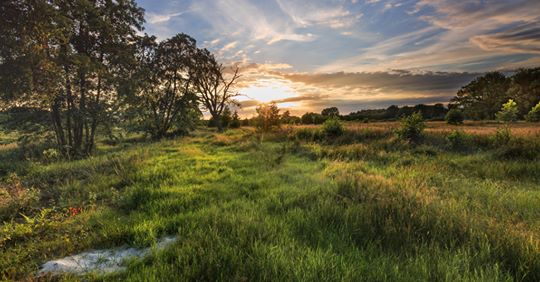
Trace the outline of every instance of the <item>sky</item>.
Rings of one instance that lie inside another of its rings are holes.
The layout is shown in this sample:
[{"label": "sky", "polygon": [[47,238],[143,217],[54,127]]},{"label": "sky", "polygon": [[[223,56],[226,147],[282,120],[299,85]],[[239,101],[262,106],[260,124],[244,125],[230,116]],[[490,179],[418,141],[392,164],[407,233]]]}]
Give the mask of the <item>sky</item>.
[{"label": "sky", "polygon": [[540,0],[280,0],[135,0],[146,12],[145,32],[162,40],[179,33],[186,33],[196,39],[199,47],[208,48],[225,65],[236,65],[240,67],[242,77],[238,84],[243,115],[253,115],[255,106],[260,103],[273,102],[295,114],[313,111],[317,112],[326,107],[335,106],[343,113],[370,108],[380,108],[396,105],[447,103],[460,87],[487,71],[510,71],[522,67],[540,66]]}]

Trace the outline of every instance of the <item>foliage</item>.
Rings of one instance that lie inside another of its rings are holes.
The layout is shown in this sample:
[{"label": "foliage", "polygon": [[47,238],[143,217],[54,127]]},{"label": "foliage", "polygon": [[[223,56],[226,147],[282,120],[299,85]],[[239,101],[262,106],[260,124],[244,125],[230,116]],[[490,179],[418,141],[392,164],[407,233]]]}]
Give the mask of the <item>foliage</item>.
[{"label": "foliage", "polygon": [[306,114],[302,115],[301,120],[302,124],[320,124],[324,123],[325,119],[326,118],[321,115],[316,113],[311,113],[304,113]]},{"label": "foliage", "polygon": [[425,125],[424,121],[420,112],[416,112],[409,116],[407,116],[401,119],[401,127],[397,130],[397,134],[400,139],[413,143],[420,141],[424,128],[425,130]]},{"label": "foliage", "polygon": [[373,121],[375,120],[379,121],[386,120],[394,120],[404,116],[407,116],[419,111],[421,112],[424,119],[437,120],[443,120],[447,112],[447,110],[443,104],[426,105],[422,104],[419,104],[414,106],[407,106],[399,107],[395,105],[390,106],[386,109],[368,109],[362,110],[355,112],[351,112],[350,114],[342,116],[342,119],[352,121],[365,121],[369,120]]},{"label": "foliage", "polygon": [[322,110],[321,115],[325,117],[339,117],[340,113],[339,114],[339,109],[336,107],[329,107],[331,108],[326,108]]},{"label": "foliage", "polygon": [[509,95],[518,105],[519,111],[518,115],[521,117],[525,116],[536,104],[540,103],[540,66],[535,68],[527,68],[519,69],[516,73],[512,75],[511,80],[511,84],[508,91]]},{"label": "foliage", "polygon": [[459,150],[466,149],[470,143],[469,136],[462,131],[460,130],[454,130],[449,134],[447,135],[446,139],[450,149],[455,150]]},{"label": "foliage", "polygon": [[499,121],[508,122],[512,122],[517,120],[518,110],[518,108],[517,103],[510,99],[507,103],[503,104],[503,105],[501,109],[496,115],[496,116]]},{"label": "foliage", "polygon": [[458,109],[454,108],[454,109],[449,110],[447,114],[446,115],[445,119],[448,124],[456,125],[463,124],[464,120],[464,115],[462,111]]},{"label": "foliage", "polygon": [[513,138],[512,133],[509,127],[508,126],[504,126],[499,128],[498,128],[494,136],[492,137],[494,146],[497,147],[508,145]]},{"label": "foliage", "polygon": [[271,131],[274,127],[279,127],[280,121],[279,109],[275,103],[269,104],[262,104],[255,109],[258,115],[256,118],[257,124],[256,123],[257,128],[263,132],[267,132]]},{"label": "foliage", "polygon": [[452,105],[463,109],[466,116],[475,119],[493,119],[503,103],[509,99],[508,88],[509,90],[510,80],[500,72],[491,72],[477,78],[468,84],[464,86],[458,91],[457,96],[452,99]]},{"label": "foliage", "polygon": [[232,119],[230,125],[231,128],[240,128],[242,124],[237,111],[235,110],[232,116]]},{"label": "foliage", "polygon": [[197,96],[192,92],[194,67],[192,59],[197,51],[195,40],[186,34],[178,34],[173,37],[157,43],[155,37],[145,36],[140,39],[137,46],[136,61],[137,69],[134,78],[136,83],[133,87],[132,103],[136,108],[139,117],[145,131],[150,134],[153,138],[158,139],[166,136],[174,126],[182,121],[190,123],[188,119],[194,117],[191,113],[198,110],[198,103]]},{"label": "foliage", "polygon": [[526,120],[530,122],[539,122],[540,120],[540,102],[537,103],[529,112],[526,116]]},{"label": "foliage", "polygon": [[3,43],[0,48],[0,99],[6,103],[6,108],[21,107],[50,111],[51,118],[47,119],[48,129],[55,134],[55,141],[65,157],[81,157],[90,154],[95,147],[95,137],[98,125],[108,120],[108,116],[118,108],[118,85],[124,75],[126,58],[132,49],[130,45],[142,28],[143,12],[134,1],[76,1],[72,3],[64,1],[24,1],[8,0],[2,2],[0,21],[0,39]]},{"label": "foliage", "polygon": [[323,123],[322,128],[323,132],[328,136],[331,137],[335,137],[343,135],[344,131],[344,127],[342,123],[339,119],[340,118],[333,117],[328,119]]},{"label": "foliage", "polygon": [[230,125],[232,121],[232,114],[229,107],[227,106],[226,106],[221,115],[221,124],[223,127],[224,128],[229,128]]}]

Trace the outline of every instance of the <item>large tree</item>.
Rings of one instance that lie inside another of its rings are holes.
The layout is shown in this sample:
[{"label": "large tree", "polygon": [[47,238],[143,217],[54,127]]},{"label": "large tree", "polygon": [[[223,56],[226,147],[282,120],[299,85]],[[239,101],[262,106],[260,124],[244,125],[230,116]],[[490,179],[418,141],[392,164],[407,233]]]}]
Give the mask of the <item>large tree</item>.
[{"label": "large tree", "polygon": [[186,34],[179,34],[158,44],[155,37],[144,36],[140,40],[136,57],[138,69],[133,80],[136,82],[135,99],[134,103],[137,107],[147,130],[155,138],[164,137],[173,127],[177,123],[190,116],[197,107],[197,98],[194,92],[194,58],[197,51],[195,40]]},{"label": "large tree", "polygon": [[222,117],[224,111],[229,104],[238,104],[234,99],[239,94],[235,88],[235,84],[240,76],[238,67],[234,68],[225,68],[222,64],[218,63],[213,54],[205,49],[200,49],[197,53],[195,61],[195,84],[203,109],[209,112],[214,126],[218,127],[219,132],[223,130]]},{"label": "large tree", "polygon": [[503,103],[509,100],[508,89],[510,84],[509,79],[499,72],[491,72],[477,78],[459,90],[456,97],[453,98],[451,102],[451,107],[457,106],[463,109],[464,112],[468,117],[476,119],[493,119]]},{"label": "large tree", "polygon": [[0,7],[0,41],[5,42],[0,49],[0,98],[10,107],[22,106],[46,110],[51,113],[50,127],[54,132],[59,149],[68,157],[76,157],[90,154],[94,148],[94,141],[97,128],[100,123],[107,119],[107,113],[114,109],[113,105],[117,99],[116,91],[122,74],[121,64],[138,31],[142,29],[143,12],[133,0],[80,0],[76,1],[60,0],[5,0]]},{"label": "large tree", "polygon": [[511,84],[509,90],[509,96],[513,98],[517,104],[519,111],[519,117],[522,117],[527,114],[534,106],[540,102],[540,68],[533,68],[529,69],[521,69],[516,72],[511,78]]}]

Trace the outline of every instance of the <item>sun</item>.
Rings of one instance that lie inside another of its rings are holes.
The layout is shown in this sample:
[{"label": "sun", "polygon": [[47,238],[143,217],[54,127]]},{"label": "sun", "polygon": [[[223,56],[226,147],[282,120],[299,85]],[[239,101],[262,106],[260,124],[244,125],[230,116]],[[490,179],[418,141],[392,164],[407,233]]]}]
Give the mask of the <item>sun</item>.
[{"label": "sun", "polygon": [[[277,102],[280,106],[287,107],[294,106],[294,103],[284,101],[283,100],[290,98],[296,97],[297,95],[296,91],[289,85],[284,81],[277,79],[259,79],[249,86],[241,89],[239,91],[243,96],[239,99],[244,101],[249,100],[255,100],[262,103]],[[283,101],[281,104],[279,101]]]}]

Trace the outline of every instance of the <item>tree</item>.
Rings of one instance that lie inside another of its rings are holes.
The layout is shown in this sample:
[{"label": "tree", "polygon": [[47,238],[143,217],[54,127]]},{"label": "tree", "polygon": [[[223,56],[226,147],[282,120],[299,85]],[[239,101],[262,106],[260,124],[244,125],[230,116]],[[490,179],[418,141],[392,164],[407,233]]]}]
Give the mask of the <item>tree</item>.
[{"label": "tree", "polygon": [[511,81],[502,74],[498,72],[491,72],[477,78],[459,90],[456,97],[453,98],[451,102],[451,106],[458,106],[463,109],[466,116],[476,119],[493,119],[499,109],[500,105],[509,99],[508,90]]},{"label": "tree", "polygon": [[26,107],[50,111],[49,129],[53,131],[58,149],[68,158],[89,155],[95,147],[94,141],[97,128],[116,108],[119,80],[122,75],[121,58],[131,50],[130,46],[138,31],[142,30],[143,10],[137,7],[134,1],[47,1],[43,0],[31,1],[6,0],[1,3],[0,14],[0,98],[11,107]]},{"label": "tree", "polygon": [[146,129],[155,139],[163,138],[172,128],[175,124],[189,116],[188,113],[198,108],[198,100],[193,90],[195,69],[193,59],[197,51],[195,40],[186,34],[179,34],[158,44],[155,37],[144,36],[139,41],[137,54],[138,70],[136,75],[138,83],[136,87],[134,100]]},{"label": "tree", "polygon": [[241,126],[241,122],[237,111],[235,110],[232,116],[232,119],[230,125],[231,128],[240,128]]},{"label": "tree", "polygon": [[258,115],[256,119],[257,123],[257,128],[264,132],[269,132],[275,127],[279,127],[280,121],[279,109],[275,103],[269,104],[262,104],[255,109]]},{"label": "tree", "polygon": [[528,113],[536,104],[540,102],[540,67],[536,68],[528,69],[521,69],[516,72],[511,78],[510,86],[508,91],[509,95],[518,105],[519,113],[519,117],[522,117]]},{"label": "tree", "polygon": [[222,113],[221,118],[221,126],[222,124],[223,128],[227,128],[229,127],[232,120],[232,114],[229,107],[227,106],[226,106]]},{"label": "tree", "polygon": [[516,102],[511,99],[509,99],[507,103],[503,104],[503,105],[500,111],[496,114],[497,118],[499,121],[508,122],[512,122],[517,120],[518,112],[518,107]]},{"label": "tree", "polygon": [[325,120],[325,119],[322,115],[315,113],[304,113],[306,114],[302,115],[301,120],[302,124],[322,124]]},{"label": "tree", "polygon": [[221,122],[221,117],[227,105],[238,103],[233,99],[239,95],[234,86],[240,77],[238,67],[231,70],[218,63],[213,54],[205,49],[199,49],[195,57],[195,67],[194,84],[197,91],[198,97],[204,109],[209,112],[213,120],[217,121],[216,125],[219,131],[223,131],[223,126]]},{"label": "tree", "polygon": [[529,112],[526,116],[526,120],[530,122],[539,122],[540,120],[540,102],[537,103]]},{"label": "tree", "polygon": [[463,112],[460,110],[456,108],[452,108],[454,109],[449,110],[447,114],[446,115],[445,120],[446,120],[448,124],[456,125],[463,124],[464,118]]},{"label": "tree", "polygon": [[337,107],[329,107],[331,108],[326,108],[322,110],[321,115],[325,117],[338,117],[340,113]]}]

